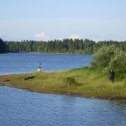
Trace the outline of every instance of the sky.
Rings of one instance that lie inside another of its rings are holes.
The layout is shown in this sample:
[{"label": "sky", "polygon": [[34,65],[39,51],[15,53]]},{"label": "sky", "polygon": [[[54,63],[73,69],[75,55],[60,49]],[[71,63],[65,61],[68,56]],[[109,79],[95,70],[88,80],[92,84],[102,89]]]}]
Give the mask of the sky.
[{"label": "sky", "polygon": [[121,41],[126,40],[126,0],[0,0],[0,37],[4,40],[13,40],[17,41],[24,40],[44,40],[44,41],[57,39],[72,38],[76,38],[83,39],[88,38],[96,41],[105,40],[117,40]]}]

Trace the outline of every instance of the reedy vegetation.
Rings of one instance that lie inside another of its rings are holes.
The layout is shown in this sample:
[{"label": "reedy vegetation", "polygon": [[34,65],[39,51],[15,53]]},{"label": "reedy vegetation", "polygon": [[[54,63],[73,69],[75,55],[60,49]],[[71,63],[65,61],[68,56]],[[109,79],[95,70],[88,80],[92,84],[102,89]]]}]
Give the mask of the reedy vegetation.
[{"label": "reedy vegetation", "polygon": [[[8,86],[25,89],[31,91],[39,92],[44,93],[49,93],[62,94],[78,96],[85,97],[101,98],[110,99],[122,99],[126,98],[126,77],[119,81],[117,79],[113,85],[113,83],[109,81],[108,76],[106,73],[100,70],[92,68],[81,68],[79,69],[75,69],[66,71],[58,72],[36,72],[28,74],[9,75],[5,75],[0,77],[1,83],[3,82],[3,84]],[[31,80],[25,80],[23,79],[30,76],[35,76],[35,78]]]}]

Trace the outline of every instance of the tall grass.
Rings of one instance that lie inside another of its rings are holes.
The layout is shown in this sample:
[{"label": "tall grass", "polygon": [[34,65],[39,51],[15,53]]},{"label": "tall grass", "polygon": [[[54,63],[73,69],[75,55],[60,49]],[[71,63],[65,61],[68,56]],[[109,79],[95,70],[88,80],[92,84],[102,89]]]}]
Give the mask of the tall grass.
[{"label": "tall grass", "polygon": [[[87,68],[81,68],[79,69],[75,69],[66,71],[56,72],[36,72],[28,74],[7,75],[2,76],[1,75],[0,80],[4,80],[6,82],[6,80],[10,80],[6,83],[9,83],[12,86],[19,88],[26,89],[32,91],[48,93],[63,94],[72,95],[76,95],[84,97],[95,97],[99,98],[116,99],[122,99],[126,98],[126,80],[124,76],[124,79],[120,80],[116,79],[114,83],[110,82],[108,78],[108,74],[103,72],[102,70],[99,70]],[[31,76],[35,76],[35,78],[27,80],[25,80],[26,77],[30,77]],[[4,83],[5,85],[7,84],[5,83]]]}]

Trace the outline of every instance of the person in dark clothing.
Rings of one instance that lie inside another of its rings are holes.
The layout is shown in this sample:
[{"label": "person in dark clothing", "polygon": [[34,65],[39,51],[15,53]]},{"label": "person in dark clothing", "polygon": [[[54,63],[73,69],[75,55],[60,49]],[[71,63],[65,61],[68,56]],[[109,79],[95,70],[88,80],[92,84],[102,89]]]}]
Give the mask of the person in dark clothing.
[{"label": "person in dark clothing", "polygon": [[108,73],[110,73],[109,78],[110,81],[114,82],[115,78],[115,72],[113,70],[109,70],[111,71]]}]

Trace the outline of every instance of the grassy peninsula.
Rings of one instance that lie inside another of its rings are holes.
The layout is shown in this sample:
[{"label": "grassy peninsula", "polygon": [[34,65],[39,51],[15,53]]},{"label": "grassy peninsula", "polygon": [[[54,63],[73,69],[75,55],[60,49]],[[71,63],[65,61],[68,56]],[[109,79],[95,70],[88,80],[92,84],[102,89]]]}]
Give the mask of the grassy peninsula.
[{"label": "grassy peninsula", "polygon": [[[108,99],[125,99],[126,97],[126,79],[120,80],[118,82],[118,79],[113,83],[108,79],[108,75],[103,71],[91,68],[81,68],[79,69],[75,69],[66,71],[56,72],[38,72],[23,74],[10,75],[6,75],[0,76],[0,83],[3,85],[24,89],[31,91],[43,93],[50,93],[61,94],[78,96],[85,97],[101,98]],[[32,77],[31,79],[28,77]]]},{"label": "grassy peninsula", "polygon": [[[92,56],[94,56],[94,60],[92,62],[91,66],[87,68],[74,69],[65,71],[57,72],[38,72],[23,74],[12,75],[8,75],[0,76],[0,81],[1,85],[4,85],[19,88],[26,89],[30,91],[40,92],[47,93],[63,94],[70,95],[75,95],[83,97],[103,98],[106,99],[126,99],[126,64],[126,53],[118,48],[114,45],[110,46],[103,47]],[[111,78],[109,74],[113,75],[111,76]]]}]

